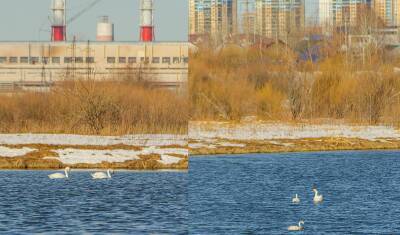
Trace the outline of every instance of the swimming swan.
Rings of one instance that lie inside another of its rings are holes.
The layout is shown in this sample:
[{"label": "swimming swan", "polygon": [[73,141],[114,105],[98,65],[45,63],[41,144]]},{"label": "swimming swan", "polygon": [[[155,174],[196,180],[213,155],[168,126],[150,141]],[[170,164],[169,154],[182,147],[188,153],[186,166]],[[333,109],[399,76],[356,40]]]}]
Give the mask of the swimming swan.
[{"label": "swimming swan", "polygon": [[300,231],[304,230],[303,224],[304,226],[304,221],[302,220],[300,221],[299,221],[298,225],[293,225],[288,227],[288,231]]},{"label": "swimming swan", "polygon": [[292,197],[292,203],[296,204],[300,203],[300,197],[299,199],[298,195],[297,193],[293,199]]},{"label": "swimming swan", "polygon": [[315,188],[313,188],[314,196],[313,200],[315,204],[316,202],[316,204],[318,203],[322,203],[323,201],[323,195],[319,195],[318,192],[319,191]]},{"label": "swimming swan", "polygon": [[93,179],[110,179],[112,178],[111,173],[113,173],[113,172],[110,168],[109,170],[108,168],[107,173],[103,172],[96,172],[92,174],[91,175]]},{"label": "swimming swan", "polygon": [[66,167],[64,171],[65,173],[66,174],[58,173],[54,173],[47,176],[51,179],[60,179],[69,178],[69,176],[68,172],[70,172],[70,168],[68,167]]}]

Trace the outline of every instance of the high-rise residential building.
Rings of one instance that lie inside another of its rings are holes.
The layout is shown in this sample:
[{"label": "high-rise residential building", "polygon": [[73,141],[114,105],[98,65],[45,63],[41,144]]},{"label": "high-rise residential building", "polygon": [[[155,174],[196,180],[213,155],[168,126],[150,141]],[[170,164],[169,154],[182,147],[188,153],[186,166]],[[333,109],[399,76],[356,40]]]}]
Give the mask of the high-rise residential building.
[{"label": "high-rise residential building", "polygon": [[247,35],[254,35],[256,32],[256,16],[255,12],[245,12],[241,14],[241,18],[242,32]]},{"label": "high-rise residential building", "polygon": [[318,5],[318,26],[322,27],[325,30],[330,30],[333,25],[333,1],[335,0],[319,0]]},{"label": "high-rise residential building", "polygon": [[358,26],[364,17],[368,17],[369,9],[369,0],[319,0],[318,5],[318,26],[325,30],[331,30],[335,28],[350,29]]},{"label": "high-rise residential building", "polygon": [[207,34],[211,33],[211,0],[190,0],[189,3],[189,27],[190,27],[189,31],[190,35],[200,35]]},{"label": "high-rise residential building", "polygon": [[400,0],[372,0],[372,6],[374,10],[375,15],[380,19],[381,19],[385,26],[392,27],[400,27]]},{"label": "high-rise residential building", "polygon": [[238,12],[237,5],[237,0],[190,0],[189,5],[189,12],[190,20],[189,27],[190,27],[189,31],[191,35],[208,35],[212,37],[210,38],[221,40],[229,36],[237,33],[238,22],[237,17]]},{"label": "high-rise residential building", "polygon": [[333,0],[333,22],[334,26],[346,29],[358,26],[363,16],[367,17],[368,5],[368,0]]},{"label": "high-rise residential building", "polygon": [[279,39],[286,40],[290,34],[298,32],[304,29],[304,24],[305,15],[304,6],[304,0],[256,0],[256,25],[257,33],[262,36],[266,37]]}]

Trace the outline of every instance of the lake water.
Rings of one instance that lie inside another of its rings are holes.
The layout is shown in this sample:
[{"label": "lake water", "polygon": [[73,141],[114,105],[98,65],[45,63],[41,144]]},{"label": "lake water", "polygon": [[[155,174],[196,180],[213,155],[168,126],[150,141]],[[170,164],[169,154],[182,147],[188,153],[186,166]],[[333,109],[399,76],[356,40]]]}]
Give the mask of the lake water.
[{"label": "lake water", "polygon": [[118,234],[188,234],[188,202],[187,193],[188,177],[186,172],[116,172],[112,179],[95,181],[90,178],[89,172],[81,171],[72,171],[70,180],[49,180],[47,175],[54,172],[44,171],[0,171],[0,234],[45,233],[49,234],[60,233],[78,234],[82,233],[99,234],[109,233]]},{"label": "lake water", "polygon": [[[190,161],[189,188],[190,217],[189,221],[191,234],[287,234],[287,226],[297,224],[302,218],[305,222],[305,230],[298,234],[400,234],[400,152],[388,151],[379,152],[338,152],[238,155],[212,157],[192,157]],[[321,205],[314,205],[312,188],[314,184],[326,199]],[[297,193],[302,201],[299,205],[292,205],[291,198]]]}]

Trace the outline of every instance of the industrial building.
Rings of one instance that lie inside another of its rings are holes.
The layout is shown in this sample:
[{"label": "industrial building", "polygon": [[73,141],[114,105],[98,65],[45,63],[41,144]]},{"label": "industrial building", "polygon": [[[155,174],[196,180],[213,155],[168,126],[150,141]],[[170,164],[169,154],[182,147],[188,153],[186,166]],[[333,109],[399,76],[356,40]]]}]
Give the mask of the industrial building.
[{"label": "industrial building", "polygon": [[66,8],[67,0],[53,0],[51,8],[52,14],[51,41],[45,42],[0,42],[0,89],[19,87],[36,87],[47,86],[66,79],[86,78],[97,79],[130,79],[146,81],[158,86],[179,87],[186,85],[188,78],[188,61],[190,44],[186,42],[155,42],[153,15],[153,0],[141,0],[140,41],[124,42],[114,41],[114,25],[108,16],[100,17],[97,27],[96,41],[77,41],[73,38],[67,41],[67,27]]},{"label": "industrial building", "polygon": [[156,83],[160,85],[179,86],[187,82],[188,64],[188,43],[146,43],[142,42],[132,43],[108,42],[0,42],[0,82],[4,83],[17,82],[20,84],[31,85],[58,81],[63,79],[84,77],[89,76],[96,79],[110,79],[125,78],[140,79]]}]

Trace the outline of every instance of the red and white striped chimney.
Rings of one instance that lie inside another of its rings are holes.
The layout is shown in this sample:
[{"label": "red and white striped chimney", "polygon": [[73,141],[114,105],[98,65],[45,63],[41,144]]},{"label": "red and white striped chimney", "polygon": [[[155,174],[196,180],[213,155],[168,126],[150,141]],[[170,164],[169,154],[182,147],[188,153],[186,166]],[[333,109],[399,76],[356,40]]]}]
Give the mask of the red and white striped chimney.
[{"label": "red and white striped chimney", "polygon": [[53,0],[52,3],[52,14],[53,12],[52,18],[51,41],[65,41],[66,39],[66,0]]},{"label": "red and white striped chimney", "polygon": [[141,0],[140,11],[141,9],[141,15],[140,36],[140,40],[143,42],[149,42],[154,41],[155,36],[154,33],[153,14],[154,10],[153,5],[154,7],[153,0]]}]

